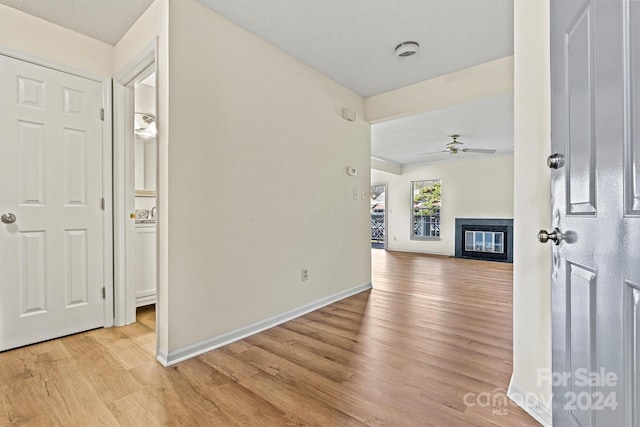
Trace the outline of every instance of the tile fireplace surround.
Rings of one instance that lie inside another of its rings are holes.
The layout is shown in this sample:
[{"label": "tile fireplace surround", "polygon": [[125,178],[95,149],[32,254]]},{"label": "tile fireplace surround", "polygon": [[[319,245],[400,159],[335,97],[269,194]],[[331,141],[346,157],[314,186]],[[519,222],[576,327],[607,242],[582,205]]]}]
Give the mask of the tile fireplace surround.
[{"label": "tile fireplace surround", "polygon": [[455,257],[513,263],[513,219],[475,218],[455,218]]}]

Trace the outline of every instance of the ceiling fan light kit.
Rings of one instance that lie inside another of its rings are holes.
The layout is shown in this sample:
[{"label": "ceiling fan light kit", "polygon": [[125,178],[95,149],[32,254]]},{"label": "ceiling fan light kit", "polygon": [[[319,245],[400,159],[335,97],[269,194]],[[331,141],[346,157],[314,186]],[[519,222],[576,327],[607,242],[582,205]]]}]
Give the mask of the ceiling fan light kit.
[{"label": "ceiling fan light kit", "polygon": [[135,135],[145,139],[155,138],[157,133],[157,129],[156,120],[155,116],[151,114],[139,112],[134,112],[134,131]]},{"label": "ceiling fan light kit", "polygon": [[444,153],[448,153],[451,155],[456,155],[461,152],[468,153],[493,154],[497,151],[494,149],[485,149],[463,148],[465,144],[457,140],[461,136],[458,134],[453,134],[449,136],[453,139],[448,143],[447,143],[444,150],[433,152],[421,153],[417,155],[427,155]]},{"label": "ceiling fan light kit", "polygon": [[407,62],[414,59],[418,56],[419,50],[419,44],[414,41],[405,41],[396,46],[395,51],[395,55],[398,62]]}]

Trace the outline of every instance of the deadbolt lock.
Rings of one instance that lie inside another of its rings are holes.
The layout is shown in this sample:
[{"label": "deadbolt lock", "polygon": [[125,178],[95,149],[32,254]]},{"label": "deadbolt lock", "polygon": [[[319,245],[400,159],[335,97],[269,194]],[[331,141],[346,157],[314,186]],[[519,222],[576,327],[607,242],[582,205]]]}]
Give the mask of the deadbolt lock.
[{"label": "deadbolt lock", "polygon": [[547,157],[547,166],[552,169],[558,169],[564,166],[564,156],[560,154],[556,153],[555,153]]}]

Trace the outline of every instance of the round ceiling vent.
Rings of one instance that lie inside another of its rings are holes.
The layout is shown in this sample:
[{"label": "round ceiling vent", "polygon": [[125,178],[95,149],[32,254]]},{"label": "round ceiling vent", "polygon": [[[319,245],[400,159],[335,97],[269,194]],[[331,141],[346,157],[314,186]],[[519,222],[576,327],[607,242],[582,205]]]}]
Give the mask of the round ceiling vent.
[{"label": "round ceiling vent", "polygon": [[415,58],[418,56],[419,48],[419,44],[414,41],[406,41],[401,43],[395,48],[395,52],[396,58],[399,62],[406,62]]}]

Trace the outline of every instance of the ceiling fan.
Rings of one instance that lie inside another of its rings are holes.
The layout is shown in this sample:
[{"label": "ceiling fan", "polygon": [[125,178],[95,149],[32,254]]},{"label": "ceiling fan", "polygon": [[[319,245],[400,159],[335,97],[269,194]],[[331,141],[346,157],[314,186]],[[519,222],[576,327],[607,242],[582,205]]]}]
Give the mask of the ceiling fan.
[{"label": "ceiling fan", "polygon": [[460,142],[457,139],[461,136],[458,134],[454,134],[449,136],[454,140],[446,144],[445,149],[440,151],[423,153],[417,155],[426,155],[435,154],[439,153],[446,152],[452,155],[460,154],[460,152],[477,153],[489,154],[493,154],[497,151],[494,149],[484,149],[464,148],[464,143]]}]

